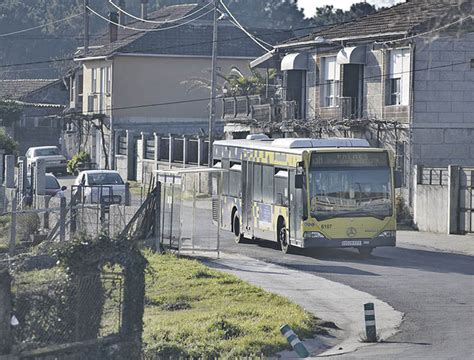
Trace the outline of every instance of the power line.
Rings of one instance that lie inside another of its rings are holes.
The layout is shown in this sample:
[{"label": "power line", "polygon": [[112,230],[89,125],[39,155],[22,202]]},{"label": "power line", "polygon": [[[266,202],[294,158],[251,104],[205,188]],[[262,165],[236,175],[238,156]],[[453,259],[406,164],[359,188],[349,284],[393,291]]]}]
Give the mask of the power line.
[{"label": "power line", "polygon": [[[181,48],[189,46],[204,45],[213,43],[212,39],[211,41],[196,42],[185,44],[175,45],[163,47],[153,47],[138,49],[126,53],[139,53],[144,51],[155,50],[164,50],[177,48]],[[69,57],[67,58],[62,58],[30,62],[6,64],[0,65],[0,68],[12,67],[17,66],[24,66],[38,64],[51,63],[65,61],[71,61],[77,58],[75,57]],[[310,26],[297,28],[293,29],[275,30],[265,33],[260,34],[260,36],[277,34],[278,33],[287,33],[290,31],[309,30],[307,29],[321,28],[321,25]],[[225,41],[227,42],[245,39],[248,37],[246,36],[242,36],[240,37],[234,37],[225,39],[219,41]],[[328,27],[340,24],[341,23],[326,24],[325,26]],[[404,41],[410,38],[403,38],[396,41]],[[96,35],[99,36],[104,36],[102,35]],[[105,19],[108,21],[110,19]]]},{"label": "power line", "polygon": [[22,33],[37,29],[51,25],[69,20],[76,17],[82,16],[82,12],[65,18],[48,23],[41,25],[25,29],[12,32],[8,33],[0,34],[0,37],[5,37]]},{"label": "power line", "polygon": [[199,19],[207,15],[212,12],[213,12],[213,8],[205,13],[185,22],[171,26],[160,28],[147,29],[141,28],[136,28],[124,25],[114,22],[107,18],[103,16],[91,8],[92,7],[87,6],[87,9],[90,11],[95,15],[105,21],[125,29],[132,30],[140,32],[154,32],[163,31],[180,27],[186,25]]},{"label": "power line", "polygon": [[[105,109],[108,111],[125,110],[143,108],[176,105],[206,101],[207,102],[209,101],[209,97],[204,98],[191,99],[147,104],[135,105],[116,107],[112,107]],[[434,70],[451,66],[455,66],[470,63],[470,61],[464,61],[462,62],[454,63],[447,65],[443,65],[428,67],[420,69],[416,69],[397,73],[369,76],[364,78],[364,80],[389,78],[389,76],[405,74],[409,73],[412,74],[417,72]],[[80,111],[68,113],[74,115],[87,115],[98,114],[92,111],[90,113],[89,111],[85,113]],[[312,87],[320,87],[330,85],[334,82],[327,81],[313,85]],[[213,99],[215,100],[224,98],[221,96],[217,96]],[[297,87],[286,87],[286,89],[292,89]],[[301,86],[300,88],[305,88]]]},{"label": "power line", "polygon": [[255,37],[246,30],[238,21],[230,11],[224,3],[223,1],[219,1],[233,21],[233,24],[242,31],[253,41],[259,46],[265,50],[265,51],[269,52],[270,50],[261,44],[258,40],[259,40],[263,43],[273,48],[273,45],[266,43],[263,41]]},{"label": "power line", "polygon": [[150,20],[139,17],[136,16],[127,12],[114,3],[112,0],[109,0],[109,3],[121,12],[126,15],[132,18],[146,23],[157,24],[166,24],[175,22],[183,20],[192,16],[198,13],[212,4],[211,2],[210,2],[204,6],[199,8],[199,9],[180,18],[163,21],[158,21]]},{"label": "power line", "polygon": [[474,19],[474,15],[469,15],[469,16],[459,19],[453,22],[432,30],[428,31],[418,34],[400,39],[382,42],[379,43],[383,44],[388,44],[412,39],[423,36],[446,29],[458,23],[461,23],[469,19]]}]

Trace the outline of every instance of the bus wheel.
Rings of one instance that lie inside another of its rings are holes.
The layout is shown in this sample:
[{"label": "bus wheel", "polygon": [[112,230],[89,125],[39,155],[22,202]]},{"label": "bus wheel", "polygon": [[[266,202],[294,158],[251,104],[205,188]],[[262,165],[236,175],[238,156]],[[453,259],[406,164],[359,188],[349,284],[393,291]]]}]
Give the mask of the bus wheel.
[{"label": "bus wheel", "polygon": [[279,228],[278,235],[278,242],[280,245],[281,251],[286,254],[287,253],[288,253],[290,249],[290,245],[288,240],[288,236],[286,227],[284,223],[282,223]]},{"label": "bus wheel", "polygon": [[236,215],[235,214],[233,223],[234,235],[234,241],[237,243],[242,243],[243,241],[243,235],[240,231],[240,221],[238,216]]},{"label": "bus wheel", "polygon": [[365,258],[370,256],[374,248],[370,247],[359,247],[358,250],[360,255]]}]

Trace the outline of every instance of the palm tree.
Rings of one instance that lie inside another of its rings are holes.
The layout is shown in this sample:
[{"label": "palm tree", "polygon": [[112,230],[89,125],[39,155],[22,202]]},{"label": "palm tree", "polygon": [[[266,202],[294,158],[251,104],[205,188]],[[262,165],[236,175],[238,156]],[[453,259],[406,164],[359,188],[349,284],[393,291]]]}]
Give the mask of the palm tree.
[{"label": "palm tree", "polygon": [[[250,69],[251,75],[246,76],[235,66],[233,66],[227,75],[217,71],[217,77],[223,81],[222,84],[216,86],[216,90],[219,95],[226,97],[256,95],[264,95],[267,82],[267,78],[258,71],[254,69]],[[188,92],[199,89],[206,89],[210,91],[211,87],[211,83],[209,78],[199,77],[195,77],[181,82],[181,84],[186,85]],[[276,76],[276,70],[271,68],[268,72],[268,82],[271,86]],[[210,69],[205,72],[210,72]]]}]

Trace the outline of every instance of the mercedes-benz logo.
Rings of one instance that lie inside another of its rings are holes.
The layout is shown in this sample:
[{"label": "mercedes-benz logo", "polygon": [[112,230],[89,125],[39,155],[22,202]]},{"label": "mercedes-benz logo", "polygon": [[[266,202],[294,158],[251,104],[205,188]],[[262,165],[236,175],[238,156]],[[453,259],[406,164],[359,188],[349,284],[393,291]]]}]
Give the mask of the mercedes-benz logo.
[{"label": "mercedes-benz logo", "polygon": [[351,227],[347,228],[346,232],[347,236],[352,238],[352,237],[356,236],[357,232],[357,231],[354,227]]}]

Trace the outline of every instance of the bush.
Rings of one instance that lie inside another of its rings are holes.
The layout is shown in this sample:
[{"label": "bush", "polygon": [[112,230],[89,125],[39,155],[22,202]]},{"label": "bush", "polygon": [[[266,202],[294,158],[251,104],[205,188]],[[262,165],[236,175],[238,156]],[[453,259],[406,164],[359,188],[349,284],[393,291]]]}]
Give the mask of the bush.
[{"label": "bush", "polygon": [[79,165],[89,162],[91,161],[90,156],[87,152],[81,151],[80,152],[73,156],[71,160],[68,161],[67,166],[67,171],[72,174],[75,174],[78,170]]},{"label": "bush", "polygon": [[400,222],[404,220],[409,220],[411,217],[411,215],[407,205],[406,204],[404,199],[402,195],[397,195],[395,199],[395,203],[396,211],[397,222]]},{"label": "bush", "polygon": [[0,149],[4,150],[6,155],[12,154],[16,154],[17,153],[18,143],[13,140],[6,132],[4,128],[0,128]]}]

